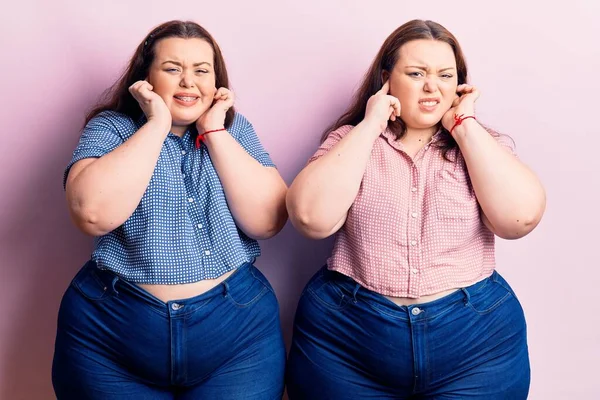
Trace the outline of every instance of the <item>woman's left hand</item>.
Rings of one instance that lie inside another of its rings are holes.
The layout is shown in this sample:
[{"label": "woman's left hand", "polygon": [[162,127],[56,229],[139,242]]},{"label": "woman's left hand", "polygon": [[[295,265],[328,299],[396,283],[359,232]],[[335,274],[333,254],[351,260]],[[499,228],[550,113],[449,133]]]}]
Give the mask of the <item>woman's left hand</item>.
[{"label": "woman's left hand", "polygon": [[443,116],[442,121],[443,126],[449,131],[455,126],[455,115],[461,115],[464,117],[471,116],[475,116],[475,101],[479,98],[480,94],[479,90],[474,86],[466,84],[462,84],[457,87],[457,98],[453,101],[452,106]]},{"label": "woman's left hand", "polygon": [[200,117],[196,123],[196,126],[199,132],[202,132],[216,129],[220,129],[224,127],[225,119],[227,111],[234,105],[235,97],[234,92],[224,87],[220,87],[216,92],[213,101],[213,105]]}]

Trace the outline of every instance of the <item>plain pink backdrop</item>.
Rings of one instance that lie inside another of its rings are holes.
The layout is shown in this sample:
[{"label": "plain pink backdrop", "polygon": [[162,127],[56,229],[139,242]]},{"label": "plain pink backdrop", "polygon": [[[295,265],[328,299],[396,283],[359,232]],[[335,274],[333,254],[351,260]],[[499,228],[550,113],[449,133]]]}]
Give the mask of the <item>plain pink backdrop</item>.
[{"label": "plain pink backdrop", "polygon": [[[515,138],[520,157],[538,172],[548,191],[547,213],[537,231],[517,242],[498,241],[498,269],[513,285],[523,304],[528,320],[532,375],[531,399],[600,399],[600,382],[597,377],[600,349],[598,230],[600,156],[598,150],[600,90],[599,1],[569,0],[552,5],[542,2],[427,1],[423,2],[313,0],[298,2],[264,1],[141,1],[62,1],[20,0],[4,6],[0,18],[0,144],[0,399],[13,400],[52,399],[50,370],[59,300],[73,275],[90,255],[91,241],[69,223],[61,183],[63,170],[77,141],[85,112],[117,77],[137,44],[153,26],[170,19],[194,19],[211,31],[223,49],[239,110],[249,118],[289,184],[316,148],[322,129],[339,115],[385,37],[400,24],[414,18],[433,19],[443,24],[457,36],[466,54],[472,80],[482,91],[477,115],[490,126]],[[315,242],[303,239],[289,225],[275,238],[263,243],[263,255],[256,264],[270,277],[280,299],[283,327],[289,344],[294,308],[301,290],[310,275],[324,263],[332,241]]]}]

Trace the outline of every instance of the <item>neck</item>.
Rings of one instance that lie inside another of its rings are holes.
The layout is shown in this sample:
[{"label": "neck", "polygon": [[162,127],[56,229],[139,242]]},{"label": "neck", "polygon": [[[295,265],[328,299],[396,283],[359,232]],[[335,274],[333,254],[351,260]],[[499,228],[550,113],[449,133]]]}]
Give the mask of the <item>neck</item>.
[{"label": "neck", "polygon": [[404,138],[409,141],[419,141],[425,143],[429,142],[434,135],[438,130],[437,126],[422,129],[414,128],[407,128]]}]

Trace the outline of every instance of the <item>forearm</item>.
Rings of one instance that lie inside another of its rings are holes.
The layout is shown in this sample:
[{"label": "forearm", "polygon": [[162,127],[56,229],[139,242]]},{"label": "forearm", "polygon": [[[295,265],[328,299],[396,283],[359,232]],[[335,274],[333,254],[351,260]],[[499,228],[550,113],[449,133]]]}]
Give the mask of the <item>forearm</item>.
[{"label": "forearm", "polygon": [[306,236],[316,239],[324,238],[334,233],[343,225],[348,211],[356,198],[372,150],[373,144],[379,133],[377,127],[363,121],[355,127],[346,135],[326,154],[307,165],[293,181],[287,196],[287,203],[290,219],[296,228]]},{"label": "forearm", "polygon": [[501,147],[497,142],[483,127],[473,120],[466,120],[463,124],[456,127],[454,134],[465,160],[470,178],[479,203],[492,230],[498,236],[509,239],[519,238],[531,232],[540,221],[545,208],[545,191],[540,181],[534,173],[516,157]]},{"label": "forearm", "polygon": [[69,174],[66,189],[67,199],[72,218],[77,226],[86,233],[96,236],[106,234],[119,226],[126,221],[138,205],[147,187],[152,175],[165,138],[170,128],[163,124],[148,122],[141,128],[127,141],[111,152],[95,160],[90,160],[81,170],[77,164],[88,161],[82,160],[74,165]]},{"label": "forearm", "polygon": [[224,189],[228,205],[237,224],[246,235],[255,239],[266,239],[273,236],[281,230],[287,221],[287,212],[285,206],[285,198],[287,190],[287,186],[275,168],[263,166],[256,160],[226,131],[220,131],[206,135],[205,140],[212,161]]}]

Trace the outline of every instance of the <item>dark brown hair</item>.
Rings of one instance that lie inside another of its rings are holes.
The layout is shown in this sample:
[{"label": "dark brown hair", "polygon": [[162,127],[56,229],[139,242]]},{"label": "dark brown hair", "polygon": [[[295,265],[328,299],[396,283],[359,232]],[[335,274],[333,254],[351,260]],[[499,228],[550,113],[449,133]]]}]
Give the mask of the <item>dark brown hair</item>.
[{"label": "dark brown hair", "polygon": [[[326,138],[329,133],[344,125],[356,125],[364,119],[367,100],[382,88],[382,75],[383,71],[391,73],[399,57],[399,50],[405,43],[415,40],[424,39],[441,41],[449,44],[454,53],[456,61],[458,85],[467,83],[468,77],[467,67],[463,53],[457,39],[443,26],[433,21],[413,20],[404,24],[391,33],[384,42],[364,77],[362,82],[349,108],[339,119],[324,132],[322,140]],[[458,146],[448,131],[442,126],[442,139],[436,144],[444,150],[444,157],[449,150]],[[401,138],[406,133],[406,125],[400,118],[393,122],[388,120],[388,126],[392,132],[396,134],[397,138]]]},{"label": "dark brown hair", "polygon": [[[223,87],[229,88],[228,76],[223,56],[218,45],[209,32],[196,23],[189,21],[172,20],[155,27],[137,47],[126,69],[122,75],[103,95],[100,101],[86,116],[86,124],[94,117],[103,111],[110,110],[119,112],[127,115],[135,120],[139,119],[144,114],[138,103],[129,92],[128,88],[137,81],[146,79],[155,56],[155,47],[159,40],[173,37],[187,39],[198,38],[206,41],[211,45],[214,56],[214,67],[216,78],[216,88]],[[225,127],[227,128],[231,125],[235,113],[234,106],[226,112]]]}]

